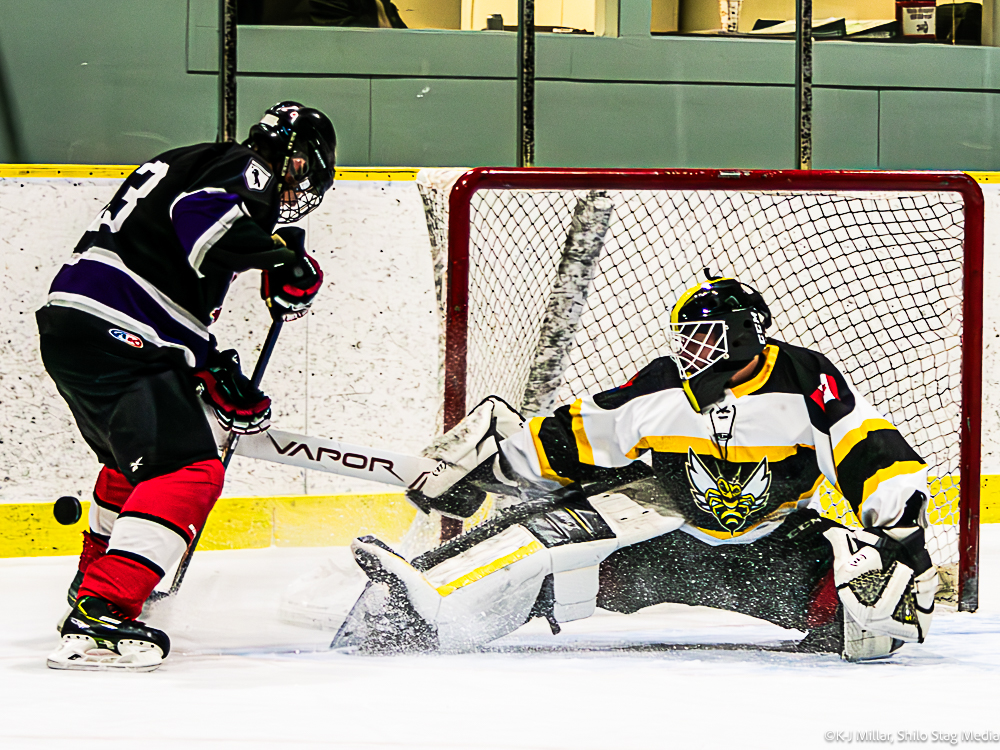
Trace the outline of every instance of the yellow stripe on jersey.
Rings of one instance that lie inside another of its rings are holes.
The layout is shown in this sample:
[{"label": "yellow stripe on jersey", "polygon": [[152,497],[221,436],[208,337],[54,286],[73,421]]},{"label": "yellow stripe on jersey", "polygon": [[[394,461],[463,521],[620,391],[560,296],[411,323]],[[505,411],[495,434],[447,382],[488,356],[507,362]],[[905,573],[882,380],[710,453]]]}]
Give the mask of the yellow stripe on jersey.
[{"label": "yellow stripe on jersey", "polygon": [[926,468],[926,464],[920,461],[898,461],[887,467],[876,472],[864,483],[861,504],[856,515],[861,518],[861,507],[866,500],[876,491],[881,483],[898,476],[916,473]]},{"label": "yellow stripe on jersey", "polygon": [[855,446],[866,438],[873,431],[889,429],[895,430],[894,425],[882,418],[864,420],[861,425],[847,432],[834,448],[833,452],[835,465],[838,467]]},{"label": "yellow stripe on jersey", "polygon": [[799,496],[799,500],[802,500],[810,498],[815,494],[825,479],[825,476],[820,472],[816,480],[813,485],[808,491],[804,493]]},{"label": "yellow stripe on jersey", "polygon": [[[683,436],[655,436],[642,438],[626,455],[629,459],[637,459],[641,452],[648,449],[663,453],[677,453],[686,454],[689,448],[702,457],[707,455],[721,459],[722,455],[718,446],[711,439]],[[795,455],[799,448],[814,450],[813,446],[798,444],[791,446],[728,446],[726,461],[741,463],[759,463],[765,456],[770,463],[780,461]]]},{"label": "yellow stripe on jersey", "polygon": [[450,595],[460,588],[470,584],[500,569],[543,549],[543,545],[537,541],[533,541],[512,552],[485,565],[481,566],[458,578],[437,588],[437,592],[443,597]]},{"label": "yellow stripe on jersey", "polygon": [[529,422],[529,427],[532,438],[539,463],[540,475],[543,478],[556,481],[563,485],[571,484],[571,480],[558,475],[552,468],[549,462],[543,445],[539,436],[539,432],[545,417],[533,417]]},{"label": "yellow stripe on jersey", "polygon": [[784,503],[776,508],[763,518],[746,528],[734,533],[728,531],[704,528],[700,526],[693,526],[703,533],[714,538],[722,540],[732,539],[746,534],[752,531],[765,522],[777,520],[793,510],[797,507],[798,500]]},{"label": "yellow stripe on jersey", "polygon": [[762,352],[765,356],[764,364],[760,372],[751,379],[735,386],[731,389],[733,394],[737,398],[750,394],[758,390],[765,385],[774,367],[779,351],[779,347],[772,345],[767,345]]},{"label": "yellow stripe on jersey", "polygon": [[579,460],[582,464],[595,465],[593,452],[593,448],[588,439],[581,414],[583,402],[582,399],[578,399],[570,406],[569,413],[572,419],[572,430],[576,440]]}]

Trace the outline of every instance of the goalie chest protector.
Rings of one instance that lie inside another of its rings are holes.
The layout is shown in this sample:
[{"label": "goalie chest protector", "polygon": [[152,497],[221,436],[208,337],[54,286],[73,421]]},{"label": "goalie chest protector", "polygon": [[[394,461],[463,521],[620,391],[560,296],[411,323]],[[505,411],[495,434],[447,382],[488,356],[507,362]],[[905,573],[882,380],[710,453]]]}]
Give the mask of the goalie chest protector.
[{"label": "goalie chest protector", "polygon": [[[564,482],[592,478],[600,467],[617,466],[648,453],[657,479],[687,520],[684,530],[711,544],[746,543],[772,532],[788,513],[809,503],[825,474],[832,482],[858,490],[873,468],[861,464],[835,467],[830,442],[830,425],[850,417],[856,406],[856,394],[834,365],[822,354],[769,339],[760,367],[751,379],[725,392],[724,400],[697,414],[689,404],[673,361],[665,357],[653,361],[625,385],[560,408],[552,417],[531,419],[531,431],[543,478]],[[918,458],[897,432],[887,458]]]}]

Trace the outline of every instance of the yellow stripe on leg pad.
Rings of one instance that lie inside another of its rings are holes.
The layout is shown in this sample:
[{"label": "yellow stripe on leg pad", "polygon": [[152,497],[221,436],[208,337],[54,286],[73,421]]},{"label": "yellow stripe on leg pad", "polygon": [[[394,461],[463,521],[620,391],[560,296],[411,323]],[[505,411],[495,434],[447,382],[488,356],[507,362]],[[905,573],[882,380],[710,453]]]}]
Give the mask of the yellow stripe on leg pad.
[{"label": "yellow stripe on leg pad", "polygon": [[447,596],[457,590],[516,562],[544,549],[535,537],[524,527],[516,525],[441,563],[425,572],[425,577],[441,596]]},{"label": "yellow stripe on leg pad", "polygon": [[539,542],[535,541],[489,564],[476,569],[465,575],[436,589],[441,596],[447,596],[458,589],[483,578],[488,575],[519,560],[543,549],[543,547]]}]

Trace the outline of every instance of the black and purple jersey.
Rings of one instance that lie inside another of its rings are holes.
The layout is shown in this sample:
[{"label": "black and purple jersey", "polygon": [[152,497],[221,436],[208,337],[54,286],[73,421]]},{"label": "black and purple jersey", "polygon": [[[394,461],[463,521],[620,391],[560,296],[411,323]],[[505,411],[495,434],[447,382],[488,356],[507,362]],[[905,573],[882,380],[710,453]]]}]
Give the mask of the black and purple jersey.
[{"label": "black and purple jersey", "polygon": [[54,278],[45,307],[39,311],[40,322],[49,332],[97,337],[109,347],[153,348],[143,355],[165,354],[192,367],[202,365],[210,347],[209,325],[214,321],[235,274],[250,269],[269,269],[293,259],[292,251],[276,245],[271,235],[278,218],[279,197],[272,169],[255,151],[237,144],[207,143],[176,149],[157,156],[134,171],[86,231],[71,256]]}]

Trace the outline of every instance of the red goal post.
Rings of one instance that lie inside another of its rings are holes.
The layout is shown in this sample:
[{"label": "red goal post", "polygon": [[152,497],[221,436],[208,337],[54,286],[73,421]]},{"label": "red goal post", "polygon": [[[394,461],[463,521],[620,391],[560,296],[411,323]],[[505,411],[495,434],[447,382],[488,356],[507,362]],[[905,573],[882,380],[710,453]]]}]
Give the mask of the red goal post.
[{"label": "red goal post", "polygon": [[[451,427],[480,399],[493,391],[516,403],[557,407],[571,395],[618,386],[652,358],[662,354],[668,309],[681,291],[699,281],[703,266],[760,287],[774,312],[776,338],[825,351],[882,412],[889,415],[931,467],[932,554],[945,582],[945,599],[964,611],[977,608],[982,356],[983,196],[976,182],[962,172],[533,169],[481,168],[463,173],[449,190],[421,185],[431,236],[446,246],[445,278],[444,427]],[[857,524],[832,487],[820,497],[825,514]],[[600,247],[585,258],[598,235]],[[554,341],[565,348],[553,355]],[[551,303],[563,294],[563,307]],[[563,363],[553,376],[552,362]]]}]

